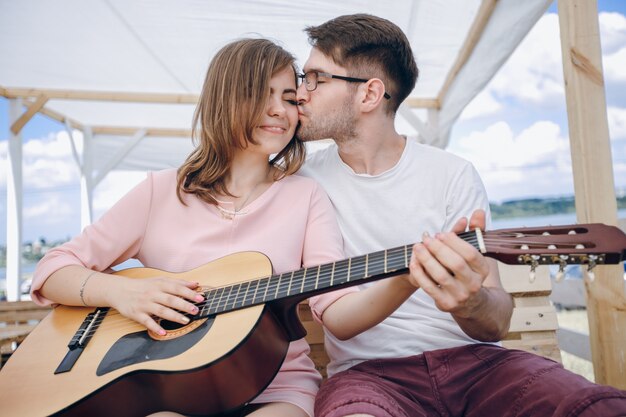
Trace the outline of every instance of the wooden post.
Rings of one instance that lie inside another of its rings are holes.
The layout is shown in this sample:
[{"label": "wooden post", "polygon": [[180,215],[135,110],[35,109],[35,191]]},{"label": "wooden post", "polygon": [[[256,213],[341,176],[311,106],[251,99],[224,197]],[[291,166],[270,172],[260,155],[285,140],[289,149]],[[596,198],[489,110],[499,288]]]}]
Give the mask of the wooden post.
[{"label": "wooden post", "polygon": [[[558,5],[569,131],[573,168],[577,217],[578,223],[597,222],[617,225],[617,212],[602,66],[597,5],[597,0],[559,0]],[[596,267],[593,282],[586,274],[587,306],[592,356],[596,382],[626,389],[626,297],[624,293],[623,265]]]},{"label": "wooden post", "polygon": [[[20,285],[22,274],[22,217],[23,197],[22,158],[22,136],[19,130],[15,133],[9,128],[8,150],[7,184],[6,194],[7,198],[7,228],[6,271],[7,301],[20,301]],[[9,122],[11,126],[22,116],[22,99],[10,99],[9,104]]]}]

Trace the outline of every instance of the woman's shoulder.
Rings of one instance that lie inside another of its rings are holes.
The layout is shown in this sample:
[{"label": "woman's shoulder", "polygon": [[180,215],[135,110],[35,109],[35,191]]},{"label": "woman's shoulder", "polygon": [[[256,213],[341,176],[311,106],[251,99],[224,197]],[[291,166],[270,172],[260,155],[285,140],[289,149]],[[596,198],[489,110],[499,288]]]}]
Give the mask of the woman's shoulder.
[{"label": "woman's shoulder", "polygon": [[149,172],[147,175],[147,181],[152,189],[156,192],[163,191],[170,192],[177,187],[177,169],[173,168],[162,170]]},{"label": "woman's shoulder", "polygon": [[162,170],[149,172],[148,175],[150,178],[151,176],[153,181],[158,182],[169,183],[177,181],[177,169],[173,168],[169,168],[171,169],[166,169]]},{"label": "woman's shoulder", "polygon": [[314,179],[297,174],[293,174],[287,176],[280,180],[285,186],[289,188],[296,189],[314,191],[319,188],[319,184]]}]

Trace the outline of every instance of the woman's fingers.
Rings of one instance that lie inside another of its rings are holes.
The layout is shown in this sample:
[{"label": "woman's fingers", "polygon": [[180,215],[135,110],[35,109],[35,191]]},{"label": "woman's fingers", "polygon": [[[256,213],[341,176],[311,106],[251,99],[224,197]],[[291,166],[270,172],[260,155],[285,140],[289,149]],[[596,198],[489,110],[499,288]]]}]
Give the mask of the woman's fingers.
[{"label": "woman's fingers", "polygon": [[122,314],[140,323],[150,330],[159,334],[164,334],[164,329],[156,322],[158,318],[182,324],[188,323],[190,319],[187,315],[196,315],[199,311],[199,307],[194,303],[201,303],[205,298],[195,290],[200,286],[195,282],[190,282],[183,280],[160,277],[141,280],[130,279],[127,283],[126,289],[119,298],[118,306],[115,306]]}]

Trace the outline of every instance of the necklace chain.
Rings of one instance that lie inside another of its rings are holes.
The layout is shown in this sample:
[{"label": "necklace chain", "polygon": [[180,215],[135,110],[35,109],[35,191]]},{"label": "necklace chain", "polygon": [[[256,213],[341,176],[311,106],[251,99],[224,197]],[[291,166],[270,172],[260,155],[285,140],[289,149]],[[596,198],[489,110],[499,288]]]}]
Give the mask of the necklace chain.
[{"label": "necklace chain", "polygon": [[233,201],[234,210],[229,210],[224,208],[219,205],[219,200],[216,206],[217,208],[224,219],[230,220],[234,219],[234,216],[247,214],[247,212],[240,212],[245,206],[248,201],[257,189],[264,181],[262,180],[255,185],[248,194],[243,202],[238,209]]}]

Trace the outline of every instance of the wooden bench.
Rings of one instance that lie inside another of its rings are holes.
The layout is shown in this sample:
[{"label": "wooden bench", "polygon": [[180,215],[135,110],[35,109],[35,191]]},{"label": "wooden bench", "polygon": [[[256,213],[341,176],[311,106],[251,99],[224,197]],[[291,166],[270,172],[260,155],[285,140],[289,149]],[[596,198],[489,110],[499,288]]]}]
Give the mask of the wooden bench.
[{"label": "wooden bench", "polygon": [[[562,362],[556,334],[558,326],[556,311],[549,299],[551,291],[551,284],[548,267],[541,267],[537,268],[535,280],[531,282],[528,266],[511,266],[499,263],[500,274],[504,288],[514,297],[514,309],[509,332],[502,342],[503,346],[527,351]],[[311,357],[320,373],[326,378],[326,369],[329,359],[324,349],[324,335],[321,326],[312,319],[312,314],[307,303],[303,302],[299,306],[300,318],[308,333],[306,339],[311,346]]]},{"label": "wooden bench", "polygon": [[15,302],[0,302],[0,369],[18,346],[26,337],[39,321],[45,317],[51,309],[50,307],[42,307],[37,305],[31,301],[19,301]]}]

